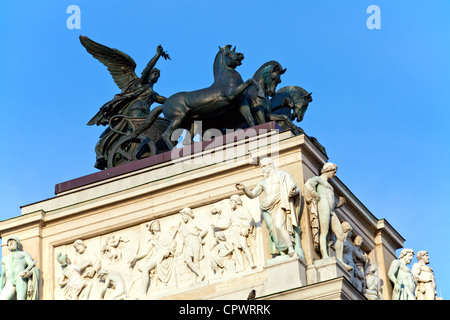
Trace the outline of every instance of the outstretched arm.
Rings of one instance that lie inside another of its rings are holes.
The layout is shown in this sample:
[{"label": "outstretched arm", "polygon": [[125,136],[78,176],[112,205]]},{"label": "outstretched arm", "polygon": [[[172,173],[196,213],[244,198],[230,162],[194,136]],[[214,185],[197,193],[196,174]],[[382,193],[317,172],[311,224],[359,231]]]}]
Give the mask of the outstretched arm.
[{"label": "outstretched arm", "polygon": [[162,56],[166,59],[170,59],[169,55],[163,51],[163,49],[161,45],[160,44],[157,48],[157,52],[155,56],[150,60],[145,68],[142,73],[141,77],[139,81],[143,84],[144,84],[148,83],[150,74],[152,69],[155,67],[156,63],[161,56]]},{"label": "outstretched arm", "polygon": [[157,94],[156,95],[156,102],[160,104],[164,104],[164,102],[168,99],[165,97],[161,96]]},{"label": "outstretched arm", "polygon": [[259,182],[257,185],[253,190],[248,189],[248,188],[241,183],[240,184],[239,182],[235,184],[235,186],[238,190],[242,190],[250,199],[252,199],[257,197],[262,193],[263,189],[262,185]]},{"label": "outstretched arm", "polygon": [[144,258],[148,255],[150,254],[152,247],[153,249],[154,244],[152,243],[151,242],[149,248],[147,248],[147,250],[139,255],[136,255],[133,259],[128,262],[130,266],[131,267],[135,267],[133,266],[137,263],[136,262]]}]

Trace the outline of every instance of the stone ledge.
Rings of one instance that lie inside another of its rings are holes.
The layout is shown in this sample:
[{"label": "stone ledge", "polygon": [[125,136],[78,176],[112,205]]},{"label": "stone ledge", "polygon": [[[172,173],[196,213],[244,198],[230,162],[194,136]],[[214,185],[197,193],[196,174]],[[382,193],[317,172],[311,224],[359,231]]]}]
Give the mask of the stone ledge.
[{"label": "stone ledge", "polygon": [[367,300],[346,278],[342,276],[313,284],[295,288],[288,290],[275,293],[264,296],[258,297],[257,300]]},{"label": "stone ledge", "polygon": [[[157,155],[132,162],[98,172],[61,183],[55,185],[55,194],[57,195],[70,190],[122,175],[145,168],[173,160],[174,160],[171,150]],[[258,135],[262,132],[272,131],[281,129],[277,123],[273,121],[241,130],[237,130],[233,133],[228,134],[206,141],[198,142],[188,146],[184,147],[177,153],[179,157],[197,152],[205,151],[211,146],[217,146],[218,139],[221,139],[223,145],[232,140],[236,142],[252,136]]]}]

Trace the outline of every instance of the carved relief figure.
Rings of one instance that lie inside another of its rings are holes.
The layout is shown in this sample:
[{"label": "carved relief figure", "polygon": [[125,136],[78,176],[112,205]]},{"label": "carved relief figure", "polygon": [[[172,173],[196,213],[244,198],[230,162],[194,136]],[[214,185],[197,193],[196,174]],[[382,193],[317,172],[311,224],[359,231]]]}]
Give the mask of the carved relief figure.
[{"label": "carved relief figure", "polygon": [[216,205],[209,211],[214,215],[217,215],[216,222],[211,224],[211,228],[215,231],[222,230],[228,230],[231,225],[231,215],[223,212],[222,208]]},{"label": "carved relief figure", "polygon": [[121,237],[117,237],[113,235],[106,238],[105,245],[102,247],[101,252],[103,254],[109,259],[113,261],[117,262],[117,260],[121,259],[121,254],[118,249],[120,243],[123,242],[128,242],[128,240],[125,240]]},{"label": "carved relief figure", "polygon": [[225,266],[225,260],[231,260],[233,249],[227,242],[226,237],[223,231],[218,231],[214,233],[215,237],[215,242],[211,249],[210,266],[216,275],[220,275],[223,274]]},{"label": "carved relief figure", "polygon": [[86,296],[85,298],[88,299],[94,281],[92,280],[95,275],[101,268],[101,263],[99,259],[91,252],[87,252],[87,246],[83,240],[76,240],[73,245],[75,252],[71,259],[74,265],[79,266],[87,266],[83,270],[81,276],[86,279],[88,284],[85,290]]},{"label": "carved relief figure", "polygon": [[134,267],[137,261],[138,261],[149,256],[152,258],[148,259],[142,268],[141,290],[139,295],[146,296],[150,281],[150,272],[155,270],[156,277],[162,282],[166,284],[169,281],[173,271],[173,258],[175,254],[177,244],[175,237],[178,230],[178,225],[173,231],[173,227],[170,231],[161,232],[161,229],[159,220],[154,220],[147,225],[147,229],[153,236],[149,241],[147,249],[141,254],[136,256],[130,261],[129,260],[130,267]]},{"label": "carved relief figure", "polygon": [[392,294],[392,300],[415,300],[415,285],[413,276],[411,270],[406,266],[411,263],[414,253],[412,249],[403,249],[400,254],[398,259],[393,261],[390,266],[388,273],[388,276],[394,286]]},{"label": "carved relief figure", "polygon": [[248,261],[251,268],[256,268],[250,246],[250,241],[249,237],[254,237],[255,227],[255,223],[247,208],[243,207],[241,199],[239,195],[233,195],[230,199],[230,204],[232,210],[230,232],[230,236],[234,251],[238,264],[240,270],[244,270],[244,262],[242,258],[242,252]]},{"label": "carved relief figure", "polygon": [[185,262],[191,271],[202,281],[204,280],[205,276],[200,269],[200,262],[204,257],[203,247],[204,243],[204,238],[208,231],[205,227],[193,219],[195,218],[194,214],[190,208],[185,208],[180,211],[182,220],[179,229],[180,234],[183,240],[184,250],[183,257]]},{"label": "carved relief figure", "polygon": [[64,296],[66,300],[83,300],[88,298],[90,285],[88,281],[81,276],[87,267],[92,266],[92,262],[88,261],[83,265],[77,265],[73,264],[66,254],[58,253],[56,257],[57,261],[60,263],[62,272],[62,277],[57,280],[58,285],[62,287],[64,291]]},{"label": "carved relief figure", "polygon": [[38,300],[38,296],[39,270],[36,266],[36,261],[34,261],[29,253],[21,250],[21,245],[18,236],[11,236],[6,239],[6,244],[10,253],[10,254],[2,258],[1,263],[0,290],[1,291],[0,300]]},{"label": "carved relief figure", "polygon": [[371,263],[368,268],[368,273],[366,277],[366,288],[365,295],[368,300],[382,300],[381,285],[381,280],[378,276],[377,273],[378,269],[378,265],[375,263]]},{"label": "carved relief figure", "polygon": [[104,282],[104,284],[100,291],[100,299],[104,299],[107,289],[110,288],[114,290],[114,292],[109,298],[109,300],[121,300],[126,299],[126,285],[124,280],[122,276],[118,273],[114,272],[110,272],[103,269],[98,272],[98,276],[99,280]]},{"label": "carved relief figure", "polygon": [[[321,170],[321,175],[308,179],[305,183],[305,198],[310,207],[311,215],[316,215],[319,223],[319,247],[322,259],[325,259],[329,257],[328,246],[328,240],[331,235],[330,230],[336,238],[335,244],[336,256],[343,263],[343,249],[344,235],[340,221],[335,212],[335,208],[339,208],[345,204],[345,198],[340,197],[338,204],[335,204],[334,193],[333,188],[329,182],[336,175],[337,165],[330,163],[326,163]],[[351,270],[351,266],[346,265],[347,270]]]},{"label": "carved relief figure", "polygon": [[264,200],[260,203],[260,208],[265,222],[268,228],[270,237],[270,250],[273,255],[281,254],[293,256],[296,251],[300,258],[304,260],[304,254],[301,246],[300,237],[299,212],[301,194],[291,176],[286,172],[282,170],[275,170],[273,160],[269,158],[263,158],[260,162],[261,171],[264,179],[258,183],[254,189],[250,190],[240,182],[236,183],[236,188],[243,191],[250,199],[256,198],[264,192],[265,196]]},{"label": "carved relief figure", "polygon": [[436,300],[436,286],[434,274],[432,269],[428,266],[429,262],[429,257],[427,251],[419,251],[416,256],[418,262],[412,266],[412,272],[416,285],[416,292],[415,290],[417,300]]}]

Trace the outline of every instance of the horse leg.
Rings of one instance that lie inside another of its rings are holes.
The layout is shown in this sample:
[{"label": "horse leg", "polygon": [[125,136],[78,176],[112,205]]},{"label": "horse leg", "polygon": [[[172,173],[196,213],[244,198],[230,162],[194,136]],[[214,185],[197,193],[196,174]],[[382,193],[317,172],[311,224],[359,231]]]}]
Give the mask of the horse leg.
[{"label": "horse leg", "polygon": [[239,111],[249,125],[252,127],[256,125],[250,109],[250,107],[246,99],[244,99],[244,100],[239,108]]},{"label": "horse leg", "polygon": [[293,131],[294,134],[298,135],[302,133],[302,130],[293,124],[291,120],[286,115],[282,115],[274,114],[271,113],[266,115],[270,121],[281,121],[287,124],[289,128]]},{"label": "horse leg", "polygon": [[182,121],[182,118],[174,118],[176,119],[172,119],[169,125],[166,130],[162,135],[162,138],[166,144],[170,151],[171,150],[174,148],[174,145],[172,141],[172,136],[175,130],[179,128]]},{"label": "horse leg", "polygon": [[254,79],[250,78],[245,82],[235,88],[232,92],[228,94],[224,92],[225,95],[228,100],[230,100],[230,101],[235,99],[243,93],[248,87],[256,82]]},{"label": "horse leg", "polygon": [[262,106],[260,105],[258,106],[253,108],[254,112],[254,117],[258,124],[261,124],[266,123],[266,118],[264,110]]},{"label": "horse leg", "polygon": [[182,143],[185,147],[194,143],[194,137],[195,137],[197,133],[201,133],[199,130],[198,126],[194,120],[191,125],[189,130],[188,130]]},{"label": "horse leg", "polygon": [[172,137],[175,131],[180,127],[188,112],[188,108],[184,102],[185,96],[184,94],[177,94],[167,99],[162,107],[163,114],[166,119],[170,120],[170,122],[164,133],[161,135],[163,140],[169,149],[170,150],[174,149],[174,145],[172,141]]}]

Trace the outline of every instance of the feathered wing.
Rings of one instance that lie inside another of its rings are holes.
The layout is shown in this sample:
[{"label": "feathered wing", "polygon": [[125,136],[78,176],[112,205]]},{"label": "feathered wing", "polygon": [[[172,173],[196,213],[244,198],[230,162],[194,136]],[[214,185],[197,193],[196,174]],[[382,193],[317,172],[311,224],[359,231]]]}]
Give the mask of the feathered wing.
[{"label": "feathered wing", "polygon": [[113,49],[100,44],[92,40],[85,36],[80,36],[80,41],[81,43],[91,55],[105,65],[119,88],[123,91],[127,88],[131,81],[138,79],[137,75],[135,73],[136,63],[132,58],[123,52],[117,49]]}]

